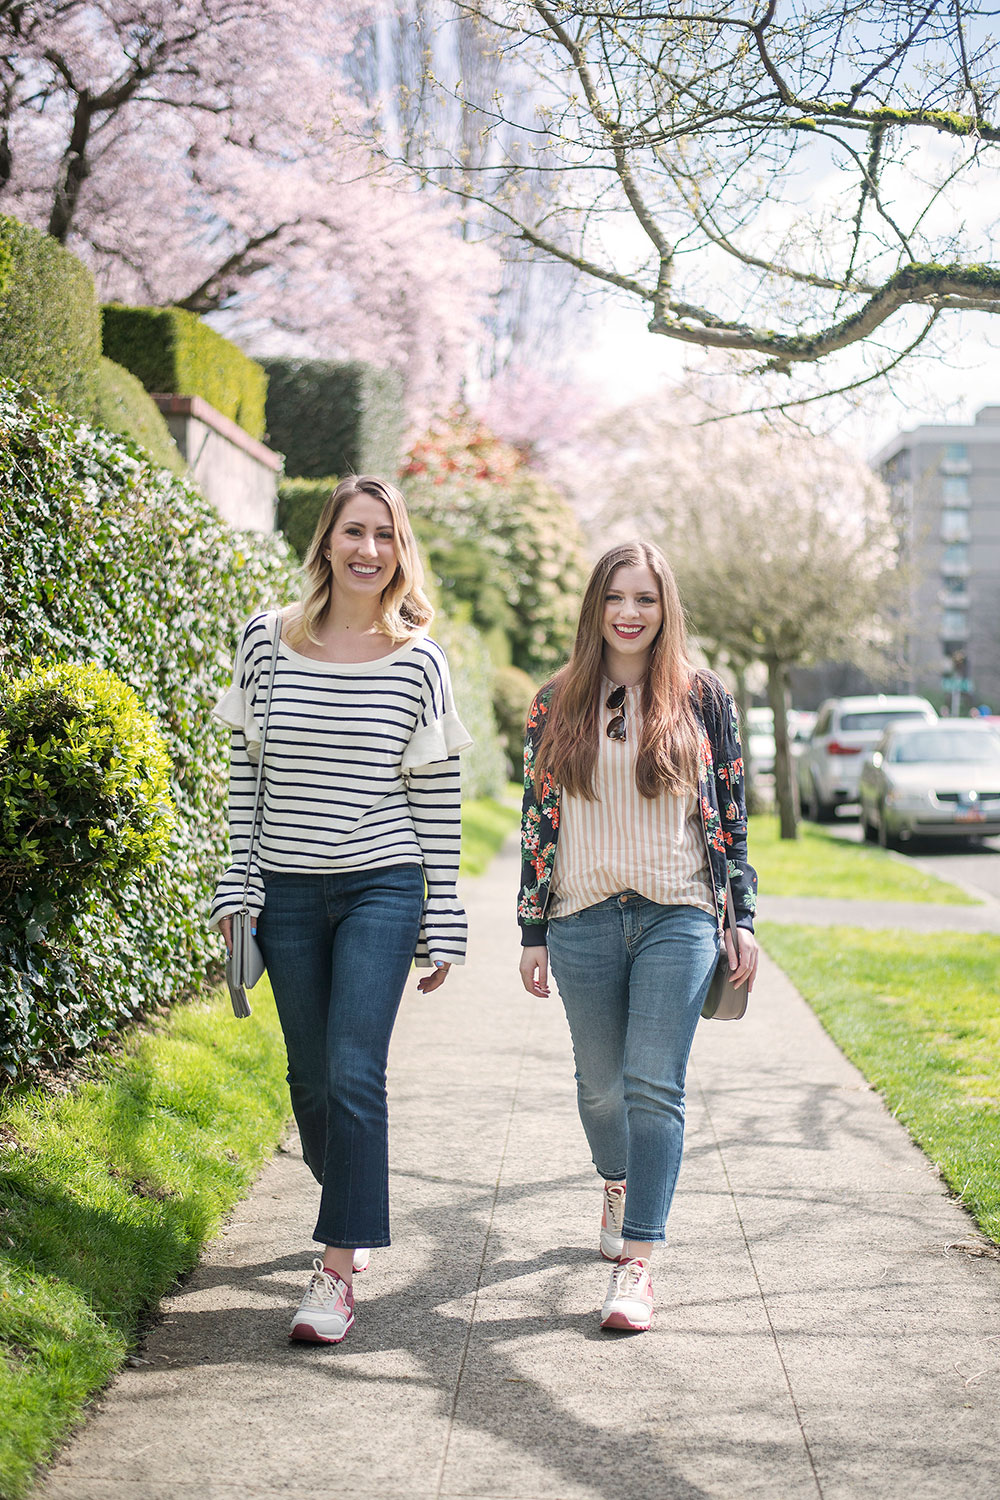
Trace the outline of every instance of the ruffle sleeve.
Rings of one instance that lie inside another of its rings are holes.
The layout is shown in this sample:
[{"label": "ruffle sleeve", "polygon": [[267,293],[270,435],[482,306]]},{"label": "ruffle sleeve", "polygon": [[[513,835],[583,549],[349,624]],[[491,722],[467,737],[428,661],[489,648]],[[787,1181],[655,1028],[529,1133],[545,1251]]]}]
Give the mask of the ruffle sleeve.
[{"label": "ruffle sleeve", "polygon": [[420,715],[402,756],[401,771],[405,775],[418,768],[446,761],[453,755],[473,745],[473,739],[460,719],[456,710],[448,664],[444,653],[436,643],[428,639],[423,642],[421,648],[424,659],[424,681],[422,690]]}]

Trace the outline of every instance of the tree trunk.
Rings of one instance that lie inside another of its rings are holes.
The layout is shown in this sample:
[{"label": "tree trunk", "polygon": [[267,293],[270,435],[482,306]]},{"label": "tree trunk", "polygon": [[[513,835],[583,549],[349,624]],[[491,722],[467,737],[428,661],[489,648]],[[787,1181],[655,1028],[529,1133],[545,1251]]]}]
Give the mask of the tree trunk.
[{"label": "tree trunk", "polygon": [[748,743],[749,739],[748,710],[750,703],[750,696],[746,680],[746,665],[732,665],[731,669],[734,680],[734,696],[739,716],[745,773],[745,799],[748,816],[761,812],[761,798],[758,792],[755,778],[751,777],[748,759]]},{"label": "tree trunk", "polygon": [[47,232],[61,244],[65,243],[71,231],[82,187],[90,172],[90,163],[87,153],[92,121],[92,107],[90,97],[85,91],[78,98],[71,136],[62,160]]},{"label": "tree trunk", "polygon": [[796,840],[799,814],[797,780],[790,746],[788,729],[789,683],[789,665],[775,658],[768,658],[768,696],[774,720],[775,760],[775,786],[780,822],[780,838]]}]

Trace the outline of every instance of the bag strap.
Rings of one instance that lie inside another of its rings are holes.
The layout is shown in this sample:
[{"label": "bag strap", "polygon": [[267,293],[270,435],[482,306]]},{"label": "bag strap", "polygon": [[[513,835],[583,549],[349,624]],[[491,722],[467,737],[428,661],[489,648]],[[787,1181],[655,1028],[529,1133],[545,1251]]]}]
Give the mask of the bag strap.
[{"label": "bag strap", "polygon": [[276,613],[276,623],[272,643],[271,663],[264,709],[264,721],[262,726],[250,839],[247,856],[246,871],[242,896],[243,910],[247,909],[251,871],[255,850],[261,797],[265,748],[269,713],[277,663],[278,645],[281,637],[282,617],[280,611]]}]

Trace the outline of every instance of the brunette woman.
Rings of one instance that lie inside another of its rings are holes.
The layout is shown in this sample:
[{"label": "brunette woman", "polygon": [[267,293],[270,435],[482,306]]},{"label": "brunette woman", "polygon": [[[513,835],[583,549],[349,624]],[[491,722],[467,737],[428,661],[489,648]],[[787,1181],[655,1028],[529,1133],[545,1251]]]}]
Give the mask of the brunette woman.
[{"label": "brunette woman", "polygon": [[455,896],[460,834],[459,750],[472,743],[456,714],[445,654],[424,632],[434,613],[422,590],[423,575],[402,495],[389,482],[363,475],[341,481],[322,510],[304,565],[305,597],[285,612],[275,655],[275,616],[258,615],[245,628],[239,643],[233,683],[215,712],[232,729],[230,797],[231,865],[218,886],[211,919],[231,945],[231,914],[241,906],[268,679],[275,674],[265,739],[262,814],[250,876],[251,909],[258,912],[257,935],[273,989],[287,1049],[291,1101],[307,1164],[322,1188],[314,1238],[324,1246],[290,1330],[294,1339],[339,1343],[354,1321],[353,1273],[368,1265],[368,1247],[389,1245],[386,1062],[394,1020],[412,961],[435,970],[417,984],[425,994],[442,984],[452,964],[465,961],[465,915]]},{"label": "brunette woman", "polygon": [[522,881],[517,911],[522,933],[521,980],[530,994],[547,996],[549,959],[567,1015],[574,1047],[580,1116],[604,1190],[599,1251],[615,1263],[602,1312],[603,1328],[648,1329],[654,1308],[649,1259],[662,1240],[681,1161],[686,1067],[693,1037],[722,941],[728,867],[740,950],[726,928],[725,941],[733,984],[755,978],[758,951],[752,932],[757,876],[747,861],[743,766],[734,701],[713,673],[694,669],[687,656],[683,613],[672,572],[656,546],[638,543],[612,548],[597,564],[586,588],[572,657],[531,704],[526,735]]}]

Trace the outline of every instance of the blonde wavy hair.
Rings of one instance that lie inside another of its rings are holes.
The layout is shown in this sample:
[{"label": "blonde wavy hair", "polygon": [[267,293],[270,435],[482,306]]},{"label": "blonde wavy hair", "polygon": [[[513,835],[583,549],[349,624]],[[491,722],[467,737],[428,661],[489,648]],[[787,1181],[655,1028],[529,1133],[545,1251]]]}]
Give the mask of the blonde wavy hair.
[{"label": "blonde wavy hair", "polygon": [[346,504],[353,498],[363,495],[384,502],[391,516],[397,565],[394,575],[381,593],[381,613],[375,628],[395,642],[406,641],[429,624],[435,611],[423,591],[424,573],[404,498],[391,482],[369,475],[347,477],[339,483],[323,506],[303,564],[306,585],[303,597],[290,617],[287,631],[292,645],[305,639],[318,644],[318,630],[329,612],[332,595],[332,567],[324,552],[325,543]]},{"label": "blonde wavy hair", "polygon": [[696,784],[700,736],[691,699],[692,688],[702,686],[687,654],[686,623],[674,576],[662,552],[655,545],[640,541],[611,548],[596,564],[585,590],[571,660],[551,679],[552,695],[534,765],[536,787],[546,774],[570,793],[593,801],[593,784],[601,736],[606,732],[605,695],[602,691],[605,597],[617,568],[646,566],[656,579],[664,619],[653,643],[642,693],[642,727],[637,749],[635,775],[638,791],[647,798],[690,791]]}]

